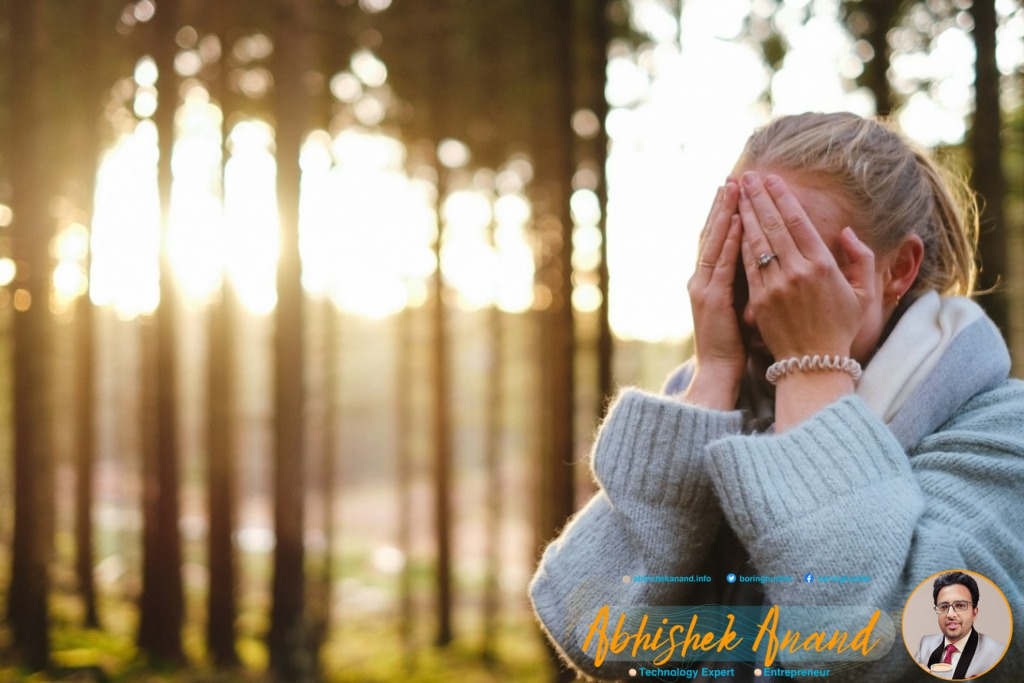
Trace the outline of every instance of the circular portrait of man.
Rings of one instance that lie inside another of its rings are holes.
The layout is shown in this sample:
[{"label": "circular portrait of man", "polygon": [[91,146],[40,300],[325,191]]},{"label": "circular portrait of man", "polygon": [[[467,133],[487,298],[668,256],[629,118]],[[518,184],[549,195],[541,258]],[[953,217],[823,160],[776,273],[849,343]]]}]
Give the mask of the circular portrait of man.
[{"label": "circular portrait of man", "polygon": [[1000,589],[985,576],[965,570],[950,570],[929,577],[916,588],[905,605],[903,616],[903,636],[908,652],[920,666],[937,678],[952,680],[964,680],[979,677],[995,667],[1003,656],[1012,635],[1012,620],[1008,603]]}]

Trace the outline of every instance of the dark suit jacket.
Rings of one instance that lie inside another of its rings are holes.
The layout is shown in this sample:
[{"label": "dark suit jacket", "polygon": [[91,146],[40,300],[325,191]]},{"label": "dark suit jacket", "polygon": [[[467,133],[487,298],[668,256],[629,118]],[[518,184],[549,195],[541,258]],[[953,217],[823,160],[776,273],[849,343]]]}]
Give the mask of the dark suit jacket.
[{"label": "dark suit jacket", "polygon": [[[1006,645],[984,635],[973,629],[963,649],[952,677],[954,679],[965,679],[974,677],[986,672],[1001,659]],[[945,647],[944,637],[942,633],[923,637],[915,659],[926,668],[942,660]]]}]

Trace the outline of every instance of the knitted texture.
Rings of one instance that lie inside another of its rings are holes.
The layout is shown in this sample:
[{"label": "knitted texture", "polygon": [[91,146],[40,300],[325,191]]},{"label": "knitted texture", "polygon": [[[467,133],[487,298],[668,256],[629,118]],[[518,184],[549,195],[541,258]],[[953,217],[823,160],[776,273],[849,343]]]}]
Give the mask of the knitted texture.
[{"label": "knitted texture", "polygon": [[[728,604],[725,577],[716,574],[710,584],[626,583],[623,576],[694,574],[709,566],[722,549],[714,544],[722,519],[738,540],[758,575],[865,575],[871,581],[844,583],[769,583],[763,586],[768,604],[874,607],[888,613],[897,625],[909,594],[931,574],[960,567],[990,578],[1005,594],[1014,616],[1014,636],[1024,631],[1024,382],[1005,378],[1005,347],[984,317],[958,332],[887,425],[858,395],[844,397],[785,433],[744,435],[741,414],[710,411],[632,389],[624,391],[610,409],[594,446],[593,467],[601,489],[545,552],[529,591],[540,621],[565,657],[586,674],[604,679],[625,678],[628,663],[606,660],[598,670],[593,665],[594,645],[585,654],[581,647],[598,606]],[[915,664],[897,634],[892,650],[881,661],[834,673],[828,680],[878,682],[935,680]],[[1002,664],[985,675],[986,682],[1020,681],[1019,663],[1024,657],[1024,638],[1014,637]],[[684,371],[685,380],[667,385],[679,391],[690,378]],[[749,668],[736,667],[737,681]]]},{"label": "knitted texture", "polygon": [[626,663],[605,661],[599,672],[580,648],[597,605],[642,605],[673,604],[680,596],[680,584],[624,582],[622,578],[642,575],[687,576],[699,569],[722,518],[702,463],[702,447],[710,441],[741,428],[741,414],[698,410],[674,400],[653,396],[632,389],[623,391],[611,407],[599,434],[593,455],[593,468],[601,489],[546,549],[529,592],[546,631],[565,657],[593,675],[625,676]]}]

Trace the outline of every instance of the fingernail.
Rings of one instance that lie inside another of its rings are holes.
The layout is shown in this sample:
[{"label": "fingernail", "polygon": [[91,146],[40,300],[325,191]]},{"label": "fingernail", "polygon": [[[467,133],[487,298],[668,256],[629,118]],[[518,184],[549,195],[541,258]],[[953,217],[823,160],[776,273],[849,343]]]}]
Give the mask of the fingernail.
[{"label": "fingernail", "polygon": [[742,180],[745,185],[749,187],[753,187],[757,181],[757,173],[750,171],[746,171],[742,176]]},{"label": "fingernail", "polygon": [[765,178],[764,182],[766,186],[772,189],[777,189],[781,187],[781,179],[776,175],[769,175]]}]

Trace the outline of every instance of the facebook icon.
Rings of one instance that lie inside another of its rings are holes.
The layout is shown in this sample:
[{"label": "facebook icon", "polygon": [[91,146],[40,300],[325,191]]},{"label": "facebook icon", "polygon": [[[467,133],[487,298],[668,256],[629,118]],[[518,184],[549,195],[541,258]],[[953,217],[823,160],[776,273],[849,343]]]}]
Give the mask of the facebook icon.
[{"label": "facebook icon", "polygon": [[804,582],[808,584],[813,582],[814,580],[814,575],[810,573],[809,573],[804,576]]}]

